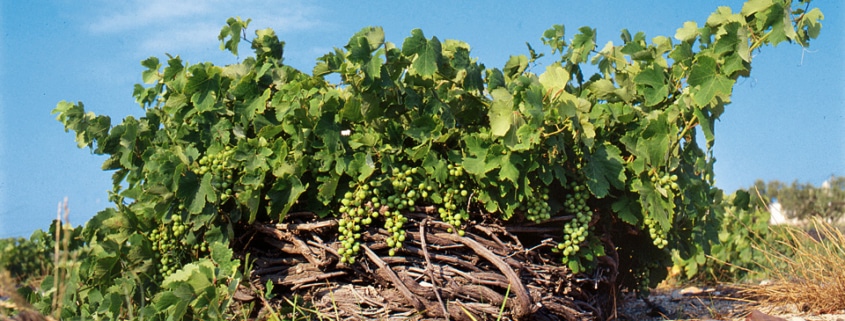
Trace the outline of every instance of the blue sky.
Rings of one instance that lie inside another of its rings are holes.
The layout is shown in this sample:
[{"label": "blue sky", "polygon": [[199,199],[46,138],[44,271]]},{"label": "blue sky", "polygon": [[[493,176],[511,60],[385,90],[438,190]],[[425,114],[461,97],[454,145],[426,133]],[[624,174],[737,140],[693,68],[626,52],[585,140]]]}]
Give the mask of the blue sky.
[{"label": "blue sky", "polygon": [[[360,7],[339,1],[314,2],[257,0],[243,1],[183,1],[161,0],[131,1],[83,1],[59,0],[51,1],[0,1],[0,237],[27,236],[35,229],[47,227],[64,196],[69,199],[71,223],[78,225],[109,205],[106,196],[111,184],[111,173],[99,170],[103,159],[76,147],[72,133],[66,133],[50,112],[60,100],[83,101],[87,110],[111,116],[114,125],[127,115],[140,115],[142,111],[131,97],[133,85],[140,82],[141,61],[151,56],[179,55],[190,63],[209,61],[222,65],[238,62],[236,57],[219,50],[218,31],[230,15],[253,19],[248,33],[271,26],[286,43],[285,63],[310,73],[316,58],[336,47],[342,47],[353,33],[370,24],[384,27],[388,41],[400,44],[413,28],[421,28],[427,37],[464,40],[473,48],[471,54],[489,67],[502,67],[510,55],[526,53],[525,41],[541,49],[540,34],[554,24],[565,24],[568,39],[578,27],[587,25],[597,29],[599,47],[610,41],[619,44],[619,30],[644,31],[649,38],[659,35],[672,36],[684,21],[694,20],[700,24],[721,4],[739,11],[742,1],[683,1],[657,0],[630,2],[626,6],[617,1],[535,1],[530,6],[491,1],[370,1]],[[845,63],[842,57],[845,34],[843,1],[817,1],[813,4],[824,10],[823,32],[808,51],[788,44],[755,53],[751,77],[739,81],[734,89],[733,101],[716,126],[716,184],[729,192],[750,185],[757,179],[820,183],[832,175],[845,175]]]}]

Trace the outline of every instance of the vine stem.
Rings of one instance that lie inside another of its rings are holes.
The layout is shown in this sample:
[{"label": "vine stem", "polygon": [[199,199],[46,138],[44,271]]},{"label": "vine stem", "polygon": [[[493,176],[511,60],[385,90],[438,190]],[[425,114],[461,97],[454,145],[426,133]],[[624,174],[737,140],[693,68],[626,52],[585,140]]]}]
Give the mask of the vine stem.
[{"label": "vine stem", "polygon": [[398,276],[388,267],[386,263],[382,260],[366,245],[361,245],[362,249],[364,250],[367,257],[380,269],[384,272],[388,279],[390,279],[398,289],[402,295],[406,297],[411,305],[418,310],[423,310],[425,305],[412,293]]},{"label": "vine stem", "polygon": [[754,41],[755,42],[751,44],[753,45],[747,50],[750,52],[756,49],[763,44],[768,37],[772,34],[773,30],[772,30],[768,32],[761,37]]},{"label": "vine stem", "polygon": [[428,223],[429,219],[427,218],[420,223],[420,232],[421,248],[425,259],[426,265],[425,271],[428,276],[431,280],[434,287],[434,292],[442,310],[444,314],[444,317],[448,318],[449,314],[448,310],[440,294],[440,285],[436,283],[432,270],[432,266],[427,248],[425,236],[425,227]]},{"label": "vine stem", "polygon": [[698,116],[694,115],[693,116],[685,125],[684,128],[678,136],[677,140],[673,142],[669,150],[672,150],[676,148],[680,142],[683,137],[687,135],[692,128],[699,124]]},{"label": "vine stem", "polygon": [[566,130],[566,127],[562,128],[559,128],[556,130],[552,132],[542,134],[544,138],[545,138],[556,135],[557,134],[561,133]]},{"label": "vine stem", "polygon": [[506,277],[509,283],[516,294],[516,303],[513,312],[514,319],[521,320],[531,315],[531,306],[532,308],[531,298],[528,294],[527,289],[519,277],[511,267],[506,262],[499,258],[491,251],[479,243],[472,239],[451,234],[437,233],[438,236],[454,242],[463,244],[470,248],[480,256],[486,259],[499,269]]}]

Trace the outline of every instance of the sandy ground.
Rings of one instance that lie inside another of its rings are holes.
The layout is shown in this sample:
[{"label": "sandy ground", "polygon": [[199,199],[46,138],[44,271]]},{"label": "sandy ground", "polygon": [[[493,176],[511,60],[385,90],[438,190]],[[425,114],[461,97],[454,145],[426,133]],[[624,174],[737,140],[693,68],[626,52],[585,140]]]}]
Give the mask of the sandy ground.
[{"label": "sandy ground", "polygon": [[817,314],[807,311],[802,311],[802,307],[795,304],[781,305],[775,305],[758,302],[742,298],[735,288],[727,287],[690,287],[676,288],[662,287],[653,291],[648,300],[655,305],[651,307],[643,301],[632,296],[626,297],[620,306],[618,320],[641,320],[646,321],[669,320],[740,320],[763,321],[845,321],[845,311],[838,311],[834,314]]}]

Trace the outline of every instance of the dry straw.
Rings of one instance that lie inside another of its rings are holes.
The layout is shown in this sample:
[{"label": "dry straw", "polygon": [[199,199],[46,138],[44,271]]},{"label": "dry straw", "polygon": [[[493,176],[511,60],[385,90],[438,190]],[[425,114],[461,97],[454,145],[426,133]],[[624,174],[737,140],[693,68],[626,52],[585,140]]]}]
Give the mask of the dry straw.
[{"label": "dry straw", "polygon": [[794,226],[782,227],[772,227],[772,231],[777,236],[773,242],[753,245],[762,252],[764,261],[760,263],[762,272],[770,282],[747,286],[744,292],[767,303],[775,305],[792,305],[802,311],[817,313],[841,313],[845,308],[845,247],[845,237],[841,230],[831,224],[818,219],[813,219],[807,224],[806,229]]}]

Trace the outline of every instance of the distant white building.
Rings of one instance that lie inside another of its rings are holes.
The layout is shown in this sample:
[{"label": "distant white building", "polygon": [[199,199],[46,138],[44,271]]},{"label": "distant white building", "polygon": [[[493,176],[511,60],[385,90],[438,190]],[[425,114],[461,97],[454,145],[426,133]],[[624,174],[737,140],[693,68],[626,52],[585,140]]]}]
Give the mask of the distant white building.
[{"label": "distant white building", "polygon": [[798,224],[798,220],[793,218],[787,218],[783,212],[781,204],[775,199],[770,203],[768,207],[770,214],[770,222],[769,220],[770,225],[778,225],[785,224],[794,225]]}]

